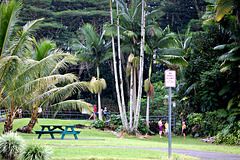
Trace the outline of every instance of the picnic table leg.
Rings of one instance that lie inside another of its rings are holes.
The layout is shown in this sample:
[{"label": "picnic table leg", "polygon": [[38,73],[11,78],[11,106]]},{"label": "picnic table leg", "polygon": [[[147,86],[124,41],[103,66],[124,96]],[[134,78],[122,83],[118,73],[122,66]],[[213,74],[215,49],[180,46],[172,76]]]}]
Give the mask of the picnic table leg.
[{"label": "picnic table leg", "polygon": [[39,133],[38,138],[39,140],[40,138],[42,134],[43,133]]},{"label": "picnic table leg", "polygon": [[52,139],[55,139],[54,135],[52,134],[54,133],[50,133]]},{"label": "picnic table leg", "polygon": [[74,135],[75,139],[78,139],[77,135],[75,133]]},{"label": "picnic table leg", "polygon": [[[74,127],[71,127],[72,132],[75,132]],[[77,135],[75,133],[74,135],[75,139],[78,139]]]},{"label": "picnic table leg", "polygon": [[62,139],[64,139],[65,135],[66,134],[62,134],[61,140]]}]

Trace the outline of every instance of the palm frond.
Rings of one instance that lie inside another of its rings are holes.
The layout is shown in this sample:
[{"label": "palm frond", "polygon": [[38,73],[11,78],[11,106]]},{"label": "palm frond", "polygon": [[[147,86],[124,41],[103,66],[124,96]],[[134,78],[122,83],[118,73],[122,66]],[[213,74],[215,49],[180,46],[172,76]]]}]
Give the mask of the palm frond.
[{"label": "palm frond", "polygon": [[163,55],[165,56],[159,56],[158,58],[164,59],[171,63],[172,64],[186,66],[188,66],[188,62],[181,56],[167,55]]},{"label": "palm frond", "polygon": [[99,91],[101,93],[103,89],[106,89],[107,85],[105,79],[101,78],[102,79],[97,79],[94,77],[93,77],[90,82],[91,87],[92,85],[93,93],[97,94]]},{"label": "palm frond", "polygon": [[35,45],[36,49],[35,57],[37,61],[39,61],[48,56],[51,51],[55,49],[56,49],[56,44],[51,41],[52,40],[46,39],[41,39],[39,43],[37,42],[35,38],[33,38],[33,41]]},{"label": "palm frond", "polygon": [[14,44],[11,48],[13,49],[11,49],[12,51],[11,55],[15,55],[20,52],[21,54],[22,49],[26,47],[27,46],[23,45],[25,42],[26,41],[31,40],[28,35],[30,34],[31,30],[35,29],[34,28],[37,24],[38,23],[43,20],[45,19],[43,18],[35,20],[28,22],[25,26],[24,24],[23,30],[19,32],[17,40],[16,38]]},{"label": "palm frond", "polygon": [[102,35],[105,36],[113,36],[111,35],[117,36],[117,26],[116,25],[112,25],[108,23],[105,23],[103,27],[103,31]]},{"label": "palm frond", "polygon": [[106,53],[105,53],[104,57],[98,62],[101,63],[102,63],[106,61],[107,60],[111,59],[113,56],[112,52],[108,52]]},{"label": "palm frond", "polygon": [[20,95],[29,95],[34,92],[39,91],[45,90],[50,85],[59,83],[68,81],[71,82],[72,82],[78,78],[72,74],[66,74],[64,75],[55,75],[44,77],[39,78],[34,80],[29,81],[26,83],[22,85],[18,85],[16,86],[17,88],[8,94],[11,95],[13,97],[18,97]]},{"label": "palm frond", "polygon": [[99,39],[95,31],[95,29],[92,25],[87,23],[88,24],[86,24],[82,27],[81,31],[85,37],[84,37],[86,41],[86,44],[90,46],[95,45],[97,45],[99,43]]},{"label": "palm frond", "polygon": [[147,25],[146,28],[146,35],[153,35],[151,33],[153,30],[154,34],[155,35],[158,37],[161,37],[162,35],[162,30],[158,25],[154,24],[152,25]]},{"label": "palm frond", "polygon": [[227,72],[225,71],[230,70],[233,64],[232,62],[228,61],[225,60],[220,66],[220,71],[223,72]]},{"label": "palm frond", "polygon": [[64,110],[72,109],[75,110],[79,109],[80,112],[82,112],[82,109],[89,111],[91,114],[92,110],[92,104],[89,103],[82,100],[68,100],[61,102],[53,105],[49,107],[55,107],[62,108]]},{"label": "palm frond", "polygon": [[190,94],[191,91],[195,89],[198,85],[198,82],[195,83],[193,83],[190,87],[189,86],[185,92],[183,97],[184,97]]},{"label": "palm frond", "polygon": [[171,55],[180,56],[184,56],[186,53],[187,52],[183,49],[179,48],[172,48],[168,49],[161,49],[157,50],[157,53],[160,55]]},{"label": "palm frond", "polygon": [[214,4],[218,1],[220,0],[203,0],[206,2]]},{"label": "palm frond", "polygon": [[28,106],[29,105],[33,104],[37,102],[42,102],[42,105],[49,106],[53,104],[53,103],[60,102],[70,97],[78,92],[89,90],[91,91],[92,88],[91,87],[89,83],[90,82],[75,82],[73,83],[65,85],[67,86],[61,87],[55,87],[47,91],[42,93],[43,94],[38,94],[37,96],[31,99],[32,100],[28,102]]},{"label": "palm frond", "polygon": [[53,53],[40,61],[35,61],[34,64],[32,60],[31,63],[25,63],[25,64],[21,70],[21,71],[19,74],[18,78],[22,80],[26,79],[28,82],[28,80],[32,80],[38,78],[40,75],[39,76],[40,72],[42,77],[43,77],[50,74],[53,69],[55,68],[57,63],[63,59],[67,57],[71,58],[73,57],[71,54],[67,53],[63,53],[63,52],[59,50],[55,50]]},{"label": "palm frond", "polygon": [[215,17],[216,21],[218,22],[228,13],[232,10],[232,6],[233,7],[235,2],[234,1],[236,0],[221,0],[217,1],[219,2],[216,9],[217,11]]},{"label": "palm frond", "polygon": [[15,0],[13,0],[8,3],[4,3],[7,1],[1,2],[0,8],[1,12],[0,17],[0,59],[10,46],[10,38],[12,34],[14,28],[17,21],[21,6],[21,2],[15,2]]},{"label": "palm frond", "polygon": [[127,15],[128,17],[132,17],[131,16],[128,9],[127,4],[122,0],[118,0],[118,3],[121,9],[121,13]]}]

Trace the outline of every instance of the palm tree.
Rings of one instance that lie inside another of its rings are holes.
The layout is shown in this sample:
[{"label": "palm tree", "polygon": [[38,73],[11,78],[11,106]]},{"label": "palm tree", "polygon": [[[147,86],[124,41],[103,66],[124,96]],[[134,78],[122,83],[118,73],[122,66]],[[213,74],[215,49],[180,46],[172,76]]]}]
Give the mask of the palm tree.
[{"label": "palm tree", "polygon": [[[37,121],[37,119],[41,113],[38,112],[39,107],[44,106],[44,111],[49,107],[57,106],[62,106],[70,108],[69,106],[76,106],[77,103],[79,106],[84,106],[88,110],[92,110],[88,107],[92,105],[89,104],[86,106],[86,103],[80,100],[70,101],[65,101],[65,99],[71,96],[78,90],[82,90],[82,88],[86,89],[88,87],[85,83],[77,82],[73,82],[77,80],[75,76],[70,75],[66,74],[66,76],[74,77],[75,80],[67,79],[62,82],[61,77],[65,75],[59,75],[58,69],[68,67],[68,63],[72,63],[76,64],[76,58],[69,54],[64,53],[56,48],[56,44],[47,39],[43,39],[38,42],[33,37],[34,48],[31,53],[34,59],[30,61],[32,62],[27,64],[28,68],[22,69],[29,74],[36,75],[24,83],[31,83],[31,80],[36,81],[41,80],[42,85],[41,88],[37,88],[31,92],[30,98],[25,98],[29,101],[24,105],[31,111],[31,119],[27,125],[18,129],[19,132],[30,133],[34,126]],[[53,79],[52,81],[45,82],[44,79],[50,79],[54,77],[58,80],[57,81]],[[66,80],[72,82],[70,84],[66,83],[66,81]],[[64,85],[57,84],[60,82],[64,84]],[[20,73],[18,77],[23,77]],[[57,103],[61,101],[60,105]],[[80,105],[78,104],[85,104],[85,105]],[[82,108],[80,107],[80,111]],[[46,83],[46,85],[43,84]]]},{"label": "palm tree", "polygon": [[[109,50],[111,46],[111,42],[107,42],[103,39],[103,35],[99,36],[97,34],[94,27],[90,24],[86,24],[82,27],[81,32],[84,37],[84,44],[79,41],[76,38],[73,42],[72,46],[71,46],[74,51],[76,51],[76,55],[83,61],[95,63],[96,65],[96,80],[100,82],[98,84],[103,84],[101,79],[100,78],[100,72],[99,65],[109,59],[112,58],[112,54]],[[102,90],[98,90],[98,105],[99,119],[102,120],[101,113],[101,105],[100,94]],[[101,86],[101,89],[105,89],[106,84],[105,86]],[[96,84],[97,83],[90,83],[92,84]],[[96,86],[94,87],[92,88],[96,88]]]},{"label": "palm tree", "polygon": [[145,20],[146,10],[146,0],[142,0],[142,12],[141,29],[141,38],[140,55],[140,64],[139,79],[138,90],[138,96],[136,108],[136,113],[134,117],[133,131],[134,130],[136,132],[138,128],[138,125],[140,113],[141,102],[142,92],[143,78],[144,56],[144,51],[145,35],[145,24],[146,18]]},{"label": "palm tree", "polygon": [[[67,94],[71,93],[75,93],[76,89],[84,86],[85,85],[76,84],[74,86],[68,88],[73,89],[64,94],[60,92],[67,88],[66,87],[62,89],[56,87],[56,84],[70,82],[72,82],[77,78],[71,74],[61,75],[57,74],[58,68],[64,66],[67,58],[73,59],[72,55],[64,53],[56,49],[51,56],[48,56],[39,61],[35,61],[26,57],[31,52],[32,38],[28,37],[34,26],[42,19],[32,21],[27,23],[22,30],[14,34],[15,25],[17,20],[21,3],[13,1],[7,2],[1,2],[0,9],[1,12],[0,17],[0,48],[1,52],[0,61],[0,96],[1,98],[0,105],[11,111],[7,115],[7,120],[4,127],[3,133],[9,132],[12,128],[12,124],[15,117],[18,113],[18,109],[26,106],[32,106],[36,109],[34,106],[38,106],[48,102],[48,106],[49,106],[65,99]],[[36,121],[36,118],[27,130],[28,131],[32,129]],[[60,105],[65,105],[65,103]]]},{"label": "palm tree", "polygon": [[[120,95],[119,86],[118,77],[117,68],[117,64],[115,50],[114,36],[115,35],[111,34],[112,41],[112,45],[113,59],[113,63],[114,71],[115,81],[116,91],[118,104],[120,113],[121,119],[123,119],[122,106],[121,98]],[[110,11],[111,21],[111,25],[113,25],[113,19],[112,4],[112,0],[109,0],[110,4]]]},{"label": "palm tree", "polygon": [[11,112],[7,113],[7,119],[6,123],[4,127],[4,133],[10,131],[12,128],[12,123],[15,117],[18,113],[18,109],[22,107],[23,103],[18,101],[18,97],[12,97],[11,92],[16,89],[16,78],[19,72],[19,68],[23,63],[22,59],[24,55],[28,49],[29,39],[29,34],[32,30],[32,29],[38,22],[42,20],[42,19],[32,21],[27,23],[23,28],[23,29],[16,34],[16,32],[13,32],[15,28],[15,25],[18,19],[17,18],[19,14],[21,3],[14,0],[10,1],[5,1],[1,3],[0,8],[0,54],[0,100],[1,98],[0,104]]}]

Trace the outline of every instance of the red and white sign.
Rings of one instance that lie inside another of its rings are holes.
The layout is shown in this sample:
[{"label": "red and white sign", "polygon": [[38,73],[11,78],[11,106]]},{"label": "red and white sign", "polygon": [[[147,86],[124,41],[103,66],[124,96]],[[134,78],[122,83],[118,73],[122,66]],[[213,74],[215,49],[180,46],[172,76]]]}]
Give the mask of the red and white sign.
[{"label": "red and white sign", "polygon": [[176,87],[176,71],[170,70],[166,70],[165,73],[165,87]]}]

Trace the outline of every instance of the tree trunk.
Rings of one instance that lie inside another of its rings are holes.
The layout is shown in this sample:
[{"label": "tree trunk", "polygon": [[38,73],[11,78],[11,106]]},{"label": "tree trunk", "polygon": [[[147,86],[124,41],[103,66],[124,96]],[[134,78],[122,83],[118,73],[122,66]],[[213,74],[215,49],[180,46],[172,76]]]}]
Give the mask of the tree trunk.
[{"label": "tree trunk", "polygon": [[137,89],[136,91],[137,85],[137,68],[135,65],[134,70],[134,74],[133,72],[134,76],[134,79],[133,77],[134,81],[133,84],[134,82],[133,87],[133,106],[134,116],[136,113],[136,99]]},{"label": "tree trunk", "polygon": [[9,132],[12,131],[13,127],[13,122],[15,117],[17,113],[17,108],[19,107],[14,107],[12,106],[16,106],[11,104],[10,103],[9,112],[9,114],[6,109],[7,118],[7,121],[5,121],[3,133],[2,131],[3,135],[4,134]]},{"label": "tree trunk", "polygon": [[141,40],[140,57],[140,64],[139,77],[138,82],[139,80],[138,86],[139,84],[138,89],[137,105],[136,108],[136,115],[134,117],[134,125],[133,127],[134,131],[137,131],[138,127],[140,113],[141,101],[142,93],[143,77],[144,61],[144,50],[145,34],[145,17],[146,7],[145,0],[142,0],[142,16],[141,33]]},{"label": "tree trunk", "polygon": [[9,132],[12,131],[13,127],[13,126],[12,122],[13,124],[12,118],[9,117],[9,120],[8,118],[6,122],[5,120],[4,129],[2,133],[4,134]]},{"label": "tree trunk", "polygon": [[148,91],[147,96],[147,102],[146,115],[146,126],[149,127],[149,109],[150,99],[150,95]]},{"label": "tree trunk", "polygon": [[133,72],[134,68],[135,67],[131,66],[131,70],[130,81],[130,115],[129,126],[131,130],[133,123],[132,125],[133,121],[133,94],[134,88],[133,90],[134,81]]},{"label": "tree trunk", "polygon": [[98,110],[99,120],[101,120],[102,122],[103,118],[102,120],[102,115],[101,102],[101,95],[99,91],[98,94]]},{"label": "tree trunk", "polygon": [[[118,77],[117,66],[116,56],[115,51],[115,46],[114,37],[112,34],[112,44],[113,60],[114,73],[115,79],[115,83],[117,98],[119,110],[121,118],[122,120],[123,118],[122,107],[120,94],[119,87]],[[112,0],[109,0],[110,4],[110,8],[111,20],[111,25],[113,25],[113,21],[112,6]]]},{"label": "tree trunk", "polygon": [[28,124],[23,127],[17,129],[18,132],[25,133],[32,133],[32,131],[37,121],[38,116],[42,113],[39,113],[38,115],[38,107],[34,107],[32,112],[31,114],[31,118]]},{"label": "tree trunk", "polygon": [[153,60],[153,56],[152,54],[150,60],[149,75],[149,80],[150,84],[149,91],[147,93],[147,101],[146,116],[146,126],[149,127],[149,115],[150,101],[150,94],[152,94],[151,91],[151,87],[152,83],[151,85],[151,80],[152,66]]},{"label": "tree trunk", "polygon": [[118,51],[119,65],[119,69],[120,85],[121,94],[122,106],[122,121],[123,127],[127,129],[128,132],[129,129],[127,120],[126,111],[125,103],[124,92],[123,85],[122,70],[122,63],[121,56],[120,41],[120,37],[119,22],[119,15],[118,4],[118,0],[116,0],[117,14],[117,26],[118,42]]}]

